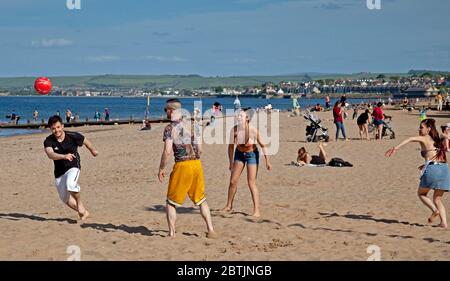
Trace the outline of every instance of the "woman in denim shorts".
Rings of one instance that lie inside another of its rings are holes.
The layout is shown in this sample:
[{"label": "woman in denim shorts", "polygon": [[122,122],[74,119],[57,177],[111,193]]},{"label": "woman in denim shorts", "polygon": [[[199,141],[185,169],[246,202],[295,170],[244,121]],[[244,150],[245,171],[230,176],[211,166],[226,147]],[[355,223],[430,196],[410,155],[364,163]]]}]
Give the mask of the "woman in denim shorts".
[{"label": "woman in denim shorts", "polygon": [[228,146],[228,153],[230,164],[229,168],[231,172],[227,204],[222,210],[226,212],[233,212],[233,202],[237,189],[237,184],[246,165],[247,167],[247,179],[253,202],[253,212],[252,216],[257,217],[261,216],[259,205],[259,193],[256,184],[256,179],[259,162],[259,152],[256,144],[260,145],[264,155],[267,169],[271,171],[271,166],[267,153],[266,145],[262,142],[260,134],[258,130],[250,125],[250,119],[248,108],[237,111],[237,125],[233,127],[231,134],[231,140]]},{"label": "woman in denim shorts", "polygon": [[[432,211],[432,215],[429,217],[428,222],[431,223],[438,217],[440,218],[440,226],[447,229],[446,211],[442,202],[443,195],[450,190],[450,178],[446,156],[446,151],[447,149],[443,140],[439,137],[439,133],[437,131],[434,119],[425,119],[420,124],[418,137],[412,137],[407,139],[395,147],[391,148],[386,152],[386,156],[390,157],[402,146],[410,142],[419,142],[421,147],[421,155],[425,160],[425,164],[420,166],[421,174],[418,195],[421,201]],[[432,200],[426,196],[430,190],[434,190],[433,199]]]}]

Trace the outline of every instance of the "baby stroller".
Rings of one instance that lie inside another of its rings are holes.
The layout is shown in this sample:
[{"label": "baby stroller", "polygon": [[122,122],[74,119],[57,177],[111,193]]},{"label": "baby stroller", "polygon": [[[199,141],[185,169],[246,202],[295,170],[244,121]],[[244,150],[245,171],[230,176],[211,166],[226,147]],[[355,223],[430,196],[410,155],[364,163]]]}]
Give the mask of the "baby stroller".
[{"label": "baby stroller", "polygon": [[307,113],[303,115],[306,120],[310,122],[310,124],[306,126],[306,141],[309,142],[314,142],[323,141],[328,142],[329,140],[328,129],[320,124],[321,122],[320,118],[319,118],[314,114],[308,111]]},{"label": "baby stroller", "polygon": [[[389,136],[390,139],[395,139],[395,133],[392,126],[391,122],[391,118],[386,118],[388,119],[383,120],[382,134],[382,138],[388,136]],[[376,129],[376,127],[373,123],[369,124],[368,128],[369,133],[373,133]],[[377,133],[376,138],[378,138],[378,134]],[[385,120],[389,119],[389,121],[387,121]]]}]

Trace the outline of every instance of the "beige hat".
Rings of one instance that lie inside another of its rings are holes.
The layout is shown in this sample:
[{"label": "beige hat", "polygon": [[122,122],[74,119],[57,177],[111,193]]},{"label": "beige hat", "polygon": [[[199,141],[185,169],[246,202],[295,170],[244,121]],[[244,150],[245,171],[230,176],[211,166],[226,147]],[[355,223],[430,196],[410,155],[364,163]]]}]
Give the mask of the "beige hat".
[{"label": "beige hat", "polygon": [[181,109],[181,103],[177,101],[173,101],[175,102],[170,102],[166,104],[166,109],[171,109],[175,110],[177,109]]}]

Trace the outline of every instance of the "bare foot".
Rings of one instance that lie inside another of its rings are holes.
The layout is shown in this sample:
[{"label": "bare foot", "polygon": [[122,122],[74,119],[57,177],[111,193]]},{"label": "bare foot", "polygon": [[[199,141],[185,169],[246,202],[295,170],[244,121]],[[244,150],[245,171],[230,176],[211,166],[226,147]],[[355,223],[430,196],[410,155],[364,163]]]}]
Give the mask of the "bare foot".
[{"label": "bare foot", "polygon": [[259,211],[255,211],[252,215],[253,217],[257,217],[257,218],[261,217],[261,215]]},{"label": "bare foot", "polygon": [[432,214],[428,219],[428,223],[433,223],[433,221],[439,216],[439,212],[437,209],[436,211],[432,213]]},{"label": "bare foot", "polygon": [[85,212],[83,214],[79,213],[80,219],[83,221],[85,221],[90,215],[88,211],[86,209]]},{"label": "bare foot", "polygon": [[224,207],[224,208],[220,210],[223,212],[229,213],[233,212],[233,209],[230,207]]},{"label": "bare foot", "polygon": [[441,227],[445,229],[449,228],[448,227],[446,223],[444,224],[445,223],[441,223],[440,226]]},{"label": "bare foot", "polygon": [[219,235],[214,231],[209,231],[206,235],[207,238],[211,239],[215,239],[219,238]]}]

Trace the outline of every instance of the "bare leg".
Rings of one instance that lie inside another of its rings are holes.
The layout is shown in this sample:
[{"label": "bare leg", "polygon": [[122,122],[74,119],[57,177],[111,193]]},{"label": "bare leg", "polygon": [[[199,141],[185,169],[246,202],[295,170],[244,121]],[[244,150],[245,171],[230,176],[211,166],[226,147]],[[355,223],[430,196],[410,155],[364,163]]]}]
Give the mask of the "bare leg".
[{"label": "bare leg", "polygon": [[259,192],[256,186],[256,183],[257,165],[251,164],[252,165],[247,165],[247,179],[249,188],[251,192],[253,204],[254,207],[252,216],[257,217],[261,217],[259,205],[260,206],[259,196]]},{"label": "bare leg", "polygon": [[175,236],[175,232],[176,214],[176,207],[171,204],[167,202],[166,205],[167,218],[169,229],[169,235],[170,237],[174,237]]},{"label": "bare leg", "polygon": [[434,217],[438,216],[439,211],[430,198],[427,197],[427,195],[430,189],[428,188],[419,188],[418,193],[418,195],[420,199],[432,212],[432,214],[428,221],[430,223],[433,221]]},{"label": "bare leg", "polygon": [[66,203],[66,205],[70,207],[72,209],[78,212],[77,203],[74,197],[70,194],[69,195],[69,199]]},{"label": "bare leg", "polygon": [[441,222],[440,226],[444,228],[448,228],[447,227],[446,210],[441,200],[443,196],[444,192],[443,190],[435,190],[434,193],[433,197],[433,201],[435,205],[438,209],[439,211],[439,215]]},{"label": "bare leg", "polygon": [[382,138],[382,129],[383,125],[378,125],[377,127],[378,135],[378,139],[381,140]]},{"label": "bare leg", "polygon": [[370,140],[368,129],[368,124],[366,123],[367,124],[363,125],[365,135],[367,140]]},{"label": "bare leg", "polygon": [[363,125],[358,125],[359,129],[359,132],[361,140],[363,139],[363,132],[364,130]]},{"label": "bare leg", "polygon": [[235,195],[237,191],[237,187],[239,180],[240,177],[245,166],[243,162],[239,161],[235,161],[233,167],[230,178],[230,182],[229,186],[227,202],[226,207],[224,207],[221,211],[230,212],[233,210],[233,203]]},{"label": "bare leg", "polygon": [[200,206],[200,212],[205,221],[207,225],[208,234],[207,235],[208,238],[217,238],[217,234],[215,232],[213,228],[211,216],[209,207],[206,201],[204,201]]},{"label": "bare leg", "polygon": [[[89,216],[89,213],[85,208],[82,202],[81,201],[80,193],[78,192],[70,192],[72,198],[73,197],[75,199],[76,203],[76,207],[79,215],[82,220],[86,220]],[[70,198],[69,201],[70,203]]]},{"label": "bare leg", "polygon": [[327,162],[327,155],[325,150],[324,147],[328,145],[320,143],[318,146],[320,151],[319,152],[319,156],[326,164]]}]

